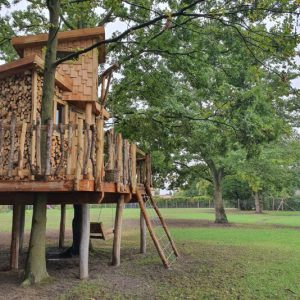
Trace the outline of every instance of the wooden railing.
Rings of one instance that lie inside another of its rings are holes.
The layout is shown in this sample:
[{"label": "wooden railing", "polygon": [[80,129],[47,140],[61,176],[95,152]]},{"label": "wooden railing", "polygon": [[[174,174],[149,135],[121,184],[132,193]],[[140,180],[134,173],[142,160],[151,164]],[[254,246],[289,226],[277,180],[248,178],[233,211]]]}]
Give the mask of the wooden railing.
[{"label": "wooden railing", "polygon": [[[20,123],[13,117],[10,123],[0,121],[0,180],[44,180],[75,179],[75,189],[80,180],[85,179],[95,180],[95,190],[101,190],[101,183],[105,181],[116,183],[119,191],[129,185],[135,191],[137,184],[151,183],[151,169],[150,156],[137,149],[136,145],[123,138],[120,133],[115,133],[114,129],[104,132],[104,123],[103,119],[97,119],[95,124],[90,125],[81,120],[76,124],[54,125],[52,120],[48,121],[47,125],[43,125],[38,121],[32,124]],[[41,142],[46,144],[46,153],[42,154]],[[44,163],[41,158],[45,157]]]}]

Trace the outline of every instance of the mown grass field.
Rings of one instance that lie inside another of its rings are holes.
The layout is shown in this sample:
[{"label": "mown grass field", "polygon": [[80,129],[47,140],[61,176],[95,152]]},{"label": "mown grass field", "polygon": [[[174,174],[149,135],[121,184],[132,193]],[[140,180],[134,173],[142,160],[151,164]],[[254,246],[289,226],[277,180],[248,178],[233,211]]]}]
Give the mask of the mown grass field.
[{"label": "mown grass field", "polygon": [[[95,242],[95,252],[91,255],[98,258],[102,267],[101,272],[91,270],[91,279],[86,282],[77,282],[56,297],[60,299],[300,299],[300,212],[269,212],[259,215],[249,212],[245,213],[232,210],[228,210],[228,216],[231,226],[217,226],[212,223],[214,216],[213,211],[208,209],[161,209],[162,213],[171,225],[171,231],[181,253],[181,257],[171,270],[166,270],[161,267],[159,259],[149,239],[149,251],[146,256],[138,255],[139,239],[137,227],[124,231],[122,247],[122,263],[120,268],[107,267],[112,243]],[[60,213],[58,209],[48,210],[48,229],[58,230]],[[1,212],[0,217],[1,223],[0,232],[10,231],[11,221],[11,212]],[[139,211],[135,209],[125,209],[125,220],[137,220],[139,216]],[[113,211],[108,208],[102,210],[101,217],[110,226]],[[98,220],[99,209],[91,209],[91,220]],[[69,229],[72,216],[71,208],[67,213]],[[30,212],[27,212],[27,220],[30,221]],[[103,256],[107,259],[103,264]],[[29,228],[29,221],[25,226]]]}]

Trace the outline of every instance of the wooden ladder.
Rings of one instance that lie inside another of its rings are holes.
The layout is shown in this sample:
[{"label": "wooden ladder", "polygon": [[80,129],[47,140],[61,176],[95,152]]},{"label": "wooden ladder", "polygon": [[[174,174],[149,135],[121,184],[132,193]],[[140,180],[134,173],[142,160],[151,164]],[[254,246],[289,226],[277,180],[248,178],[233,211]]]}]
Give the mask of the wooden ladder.
[{"label": "wooden ladder", "polygon": [[164,220],[152,196],[150,187],[146,185],[145,188],[145,194],[142,194],[137,190],[136,194],[141,211],[143,215],[149,232],[153,242],[160,257],[165,267],[168,268],[176,261],[179,255],[174,242],[171,237],[170,233]]}]

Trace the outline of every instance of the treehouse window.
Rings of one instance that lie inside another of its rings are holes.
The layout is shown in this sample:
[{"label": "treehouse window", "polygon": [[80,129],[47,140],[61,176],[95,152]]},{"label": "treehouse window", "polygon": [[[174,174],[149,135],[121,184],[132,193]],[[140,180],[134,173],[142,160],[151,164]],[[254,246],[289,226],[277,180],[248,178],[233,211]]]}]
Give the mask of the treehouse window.
[{"label": "treehouse window", "polygon": [[[76,52],[74,51],[57,51],[57,59],[61,59],[71,54],[73,54]],[[73,60],[77,61],[78,60],[78,56],[77,58],[73,58]]]},{"label": "treehouse window", "polygon": [[64,124],[65,122],[65,106],[59,103],[57,103],[56,114],[56,124]]}]

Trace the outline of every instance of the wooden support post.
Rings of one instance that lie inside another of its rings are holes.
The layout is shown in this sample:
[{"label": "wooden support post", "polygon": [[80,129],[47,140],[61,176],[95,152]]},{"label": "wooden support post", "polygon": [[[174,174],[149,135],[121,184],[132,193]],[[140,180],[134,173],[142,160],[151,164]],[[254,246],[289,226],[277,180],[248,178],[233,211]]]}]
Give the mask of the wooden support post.
[{"label": "wooden support post", "polygon": [[131,176],[130,174],[131,183],[132,193],[135,193],[136,191],[137,180],[136,169],[136,146],[135,144],[131,144],[130,147],[130,152],[131,170]]},{"label": "wooden support post", "polygon": [[102,119],[97,119],[96,124],[96,190],[98,191],[101,189],[102,175],[103,158],[104,150],[104,132],[103,128],[104,124],[104,120]]},{"label": "wooden support post", "polygon": [[140,211],[140,252],[141,254],[145,254],[146,252],[146,224],[145,219],[143,215],[142,211]]},{"label": "wooden support post", "polygon": [[20,213],[20,224],[19,247],[19,253],[21,254],[23,250],[24,233],[25,229],[25,210],[26,206],[25,204],[21,204]]},{"label": "wooden support post", "polygon": [[125,202],[124,196],[120,196],[120,197],[117,203],[115,220],[114,233],[113,246],[112,261],[112,265],[115,266],[119,266],[120,264],[120,256],[121,244],[122,224],[123,213],[124,205],[124,200]]},{"label": "wooden support post", "polygon": [[64,248],[65,232],[65,228],[66,212],[66,204],[61,204],[61,210],[60,225],[59,242],[59,248]]},{"label": "wooden support post", "polygon": [[89,260],[89,244],[90,238],[89,240],[90,234],[90,226],[89,209],[89,205],[87,204],[82,204],[82,224],[81,231],[80,252],[80,279],[87,279],[89,275],[89,270],[88,266]]},{"label": "wooden support post", "polygon": [[79,181],[81,180],[83,161],[83,121],[84,120],[80,119],[78,121],[78,132],[77,151],[77,160],[76,164],[75,183],[75,190],[78,190],[79,186]]},{"label": "wooden support post", "polygon": [[18,270],[19,266],[19,257],[20,237],[20,213],[21,205],[19,204],[14,204],[13,207],[13,215],[12,230],[11,249],[10,266],[12,270]]}]

